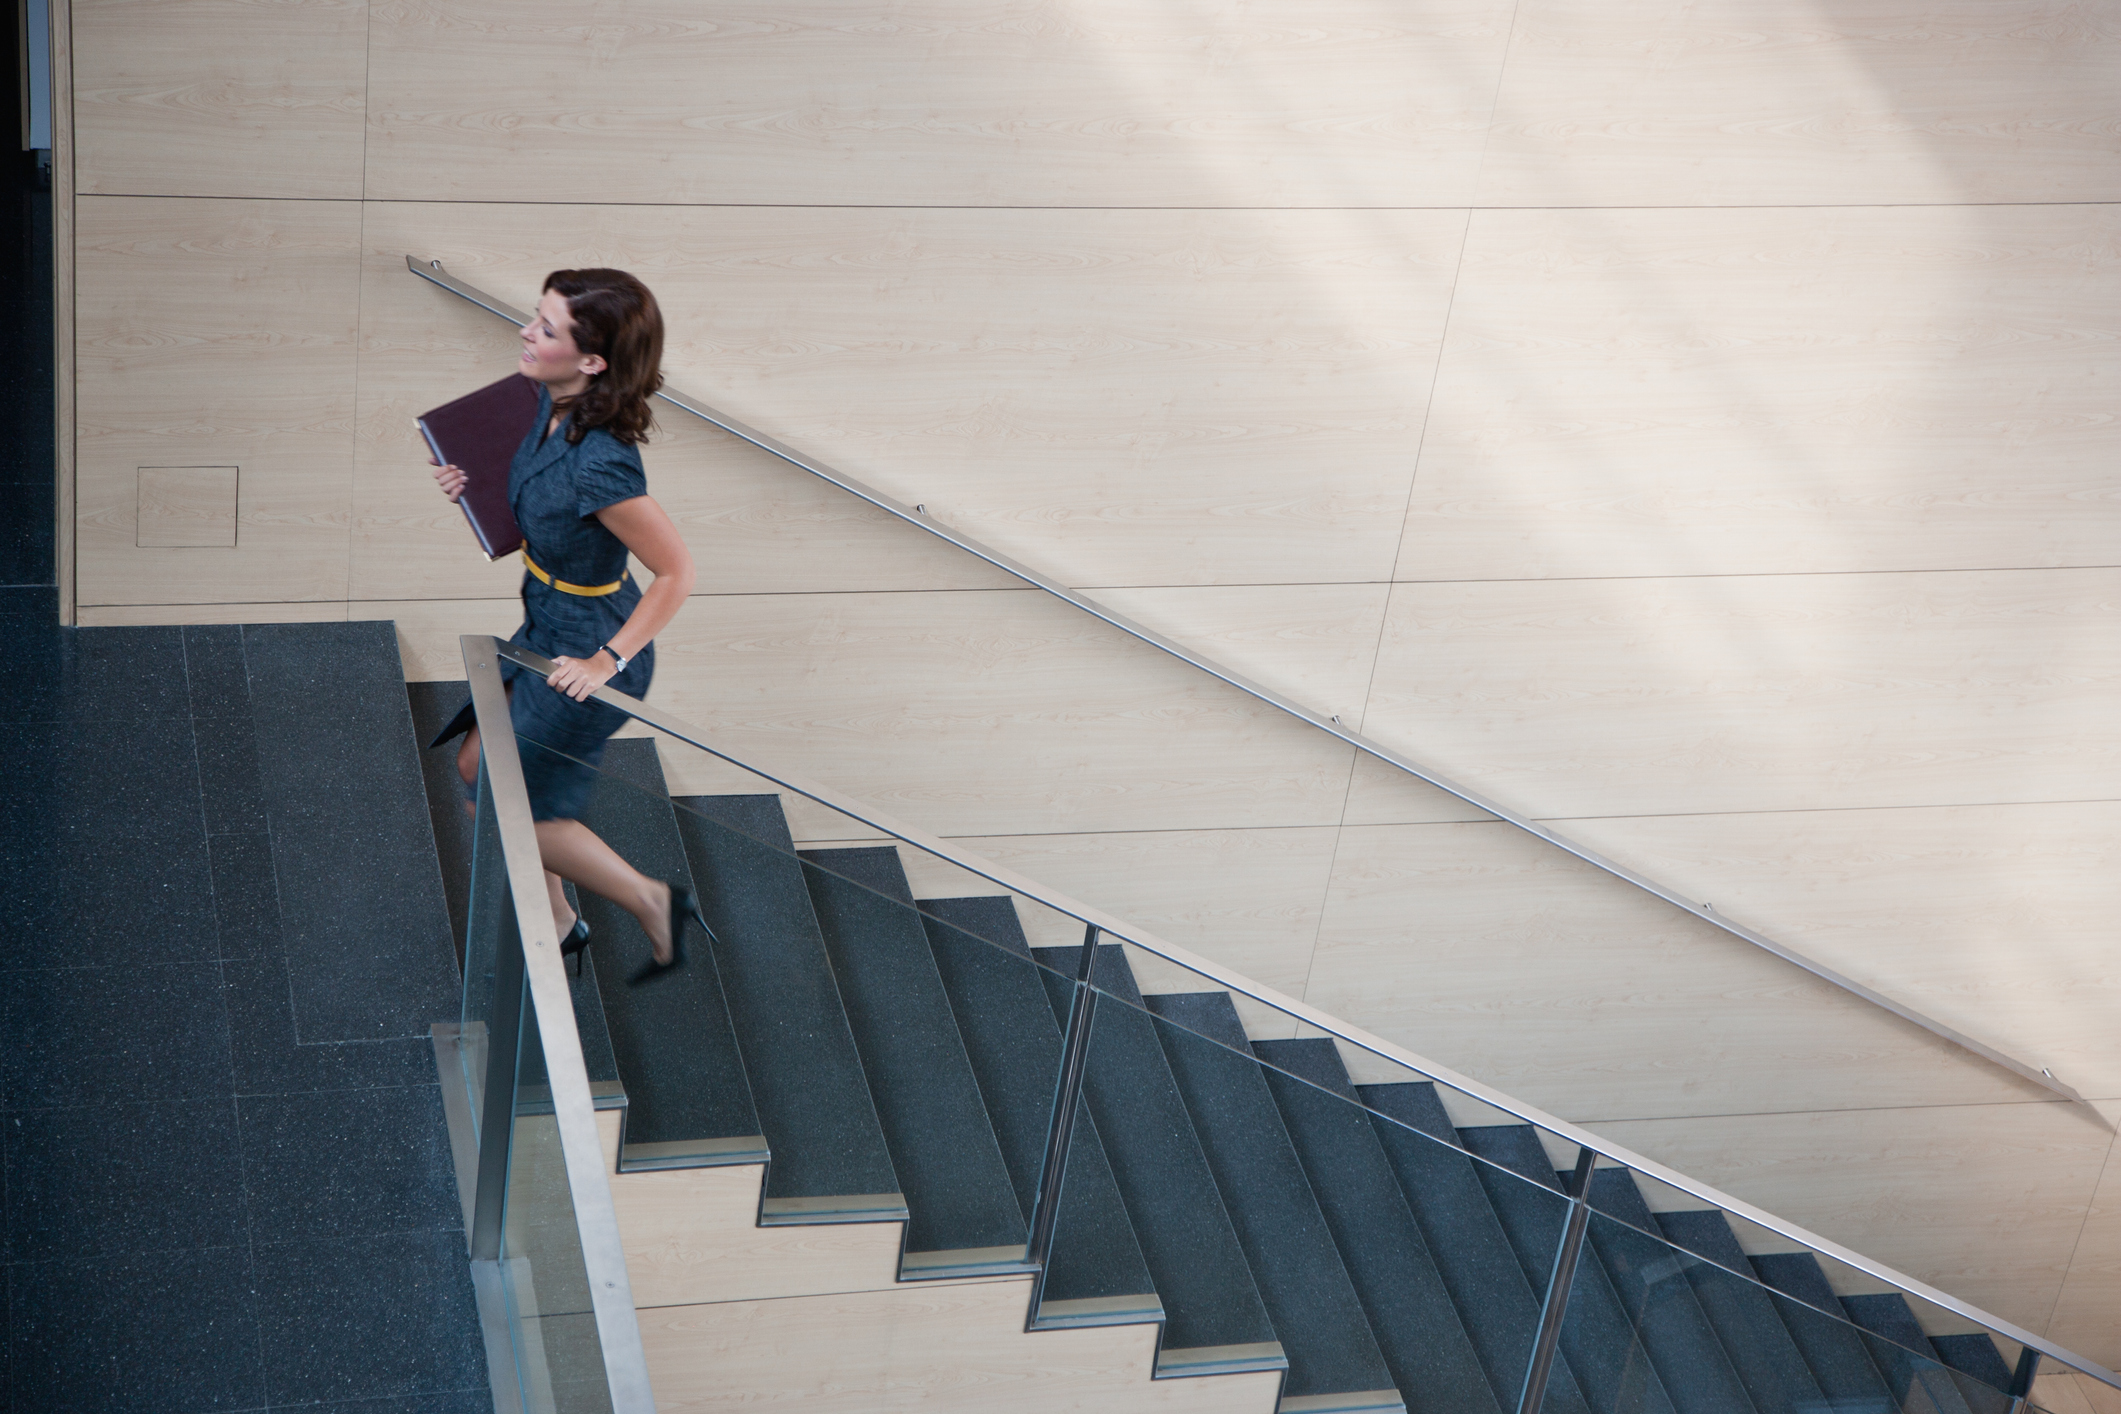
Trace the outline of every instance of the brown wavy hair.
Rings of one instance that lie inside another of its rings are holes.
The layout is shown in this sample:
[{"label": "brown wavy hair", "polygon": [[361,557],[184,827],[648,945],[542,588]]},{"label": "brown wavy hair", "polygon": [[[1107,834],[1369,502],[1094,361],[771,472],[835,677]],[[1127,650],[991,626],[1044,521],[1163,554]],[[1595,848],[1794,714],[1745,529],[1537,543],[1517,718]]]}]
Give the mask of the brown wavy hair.
[{"label": "brown wavy hair", "polygon": [[586,391],[559,406],[571,415],[565,434],[568,443],[578,445],[590,429],[603,427],[625,445],[644,443],[655,422],[651,400],[664,384],[660,370],[664,333],[659,306],[648,288],[629,273],[614,269],[561,269],[548,275],[542,291],[557,291],[567,300],[575,345],[583,354],[601,356],[608,365],[602,373],[593,375]]}]

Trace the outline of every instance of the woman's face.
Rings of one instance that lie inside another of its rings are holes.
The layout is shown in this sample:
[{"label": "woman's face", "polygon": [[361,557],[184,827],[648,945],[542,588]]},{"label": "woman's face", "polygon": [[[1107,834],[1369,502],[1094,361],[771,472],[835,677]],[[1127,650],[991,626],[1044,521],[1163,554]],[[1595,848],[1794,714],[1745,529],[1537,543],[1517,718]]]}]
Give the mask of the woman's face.
[{"label": "woman's face", "polygon": [[586,389],[591,377],[608,367],[602,356],[583,354],[575,345],[566,297],[555,291],[545,291],[533,316],[520,332],[524,348],[519,365],[523,374],[546,385],[556,397],[576,396]]}]

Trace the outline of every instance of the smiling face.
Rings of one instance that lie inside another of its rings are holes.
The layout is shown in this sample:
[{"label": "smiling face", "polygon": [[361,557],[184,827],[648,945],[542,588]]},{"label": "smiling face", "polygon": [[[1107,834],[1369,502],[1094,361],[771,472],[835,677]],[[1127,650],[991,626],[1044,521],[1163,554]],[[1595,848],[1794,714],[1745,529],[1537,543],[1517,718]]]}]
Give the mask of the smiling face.
[{"label": "smiling face", "polygon": [[555,291],[546,291],[540,299],[535,315],[521,330],[524,349],[518,366],[523,374],[546,385],[556,400],[575,397],[587,388],[592,377],[604,371],[608,364],[602,356],[582,353],[575,343],[567,298]]}]

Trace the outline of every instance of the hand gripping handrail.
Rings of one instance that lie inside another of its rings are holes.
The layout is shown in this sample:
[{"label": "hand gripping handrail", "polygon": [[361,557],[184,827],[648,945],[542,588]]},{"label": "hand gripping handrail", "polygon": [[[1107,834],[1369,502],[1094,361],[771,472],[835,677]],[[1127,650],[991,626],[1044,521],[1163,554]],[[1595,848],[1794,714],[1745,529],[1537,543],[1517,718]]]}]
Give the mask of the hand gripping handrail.
[{"label": "hand gripping handrail", "polygon": [[[673,405],[1093,616],[1108,625],[1219,680],[1245,694],[1334,737],[1369,756],[1448,793],[1722,930],[2020,1077],[2074,1102],[2084,1098],[2045,1067],[2035,1066],[1918,1011],[1680,893],[1432,769],[1210,659],[945,524],[689,396],[667,387],[658,396]],[[450,275],[437,259],[423,263],[407,254],[407,270],[445,290],[518,325],[527,322],[528,314]]]},{"label": "hand gripping handrail", "polygon": [[[998,886],[1071,918],[1112,939],[1123,941],[1394,1064],[1425,1075],[1563,1139],[1913,1295],[2120,1390],[2121,1375],[1925,1283],[1585,1130],[1277,991],[993,861],[958,848],[949,841],[887,815],[866,802],[792,772],[760,764],[714,743],[705,731],[607,686],[591,696],[652,728]],[[487,653],[549,678],[555,664],[539,655],[485,634],[461,637],[467,662]]]}]

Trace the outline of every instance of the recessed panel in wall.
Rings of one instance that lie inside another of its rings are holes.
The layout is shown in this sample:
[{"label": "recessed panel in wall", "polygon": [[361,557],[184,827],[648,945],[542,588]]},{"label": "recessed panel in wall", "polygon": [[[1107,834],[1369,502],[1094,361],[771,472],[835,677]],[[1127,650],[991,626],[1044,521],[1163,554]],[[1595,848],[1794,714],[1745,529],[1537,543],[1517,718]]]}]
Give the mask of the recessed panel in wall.
[{"label": "recessed panel in wall", "polygon": [[389,0],[374,7],[367,195],[375,198],[782,204],[1221,207],[1276,206],[1386,207],[1464,205],[1472,188],[1512,7],[1507,0],[1213,0],[1151,6],[1111,0],[877,3],[873,0],[696,3],[692,0]]},{"label": "recessed panel in wall", "polygon": [[365,0],[72,0],[77,190],[85,193],[257,197],[352,197],[360,195],[369,7]]},{"label": "recessed panel in wall", "polygon": [[[347,528],[354,397],[354,333],[359,281],[357,204],[83,196],[78,203],[78,506],[79,599],[83,606],[346,600]],[[242,467],[233,549],[211,555],[174,555],[141,542],[138,518],[142,467]]]},{"label": "recessed panel in wall", "polygon": [[186,548],[234,548],[237,542],[239,467],[142,467],[138,468],[136,545],[143,547]]}]

